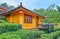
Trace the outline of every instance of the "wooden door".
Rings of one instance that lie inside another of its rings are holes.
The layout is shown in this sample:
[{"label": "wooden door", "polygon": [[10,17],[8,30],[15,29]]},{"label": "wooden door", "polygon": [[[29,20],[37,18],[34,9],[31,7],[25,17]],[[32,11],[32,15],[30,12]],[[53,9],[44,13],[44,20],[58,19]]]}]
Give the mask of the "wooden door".
[{"label": "wooden door", "polygon": [[39,27],[39,19],[40,18],[36,17],[36,27]]}]

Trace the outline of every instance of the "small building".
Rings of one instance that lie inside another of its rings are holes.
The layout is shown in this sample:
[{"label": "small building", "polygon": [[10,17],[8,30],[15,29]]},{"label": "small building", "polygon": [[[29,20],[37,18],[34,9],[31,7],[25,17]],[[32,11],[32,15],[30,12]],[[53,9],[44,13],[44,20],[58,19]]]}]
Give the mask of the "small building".
[{"label": "small building", "polygon": [[28,8],[23,7],[22,3],[21,2],[20,6],[19,6],[16,8],[9,11],[8,11],[1,13],[0,14],[1,15],[5,16],[5,17],[8,23],[9,22],[10,22],[18,24],[22,24],[22,28],[25,29],[30,29],[34,28],[39,27],[40,21],[40,19],[42,19],[46,18],[34,12],[31,12],[33,11],[26,9]]},{"label": "small building", "polygon": [[4,12],[9,11],[5,9],[0,7],[0,14]]}]

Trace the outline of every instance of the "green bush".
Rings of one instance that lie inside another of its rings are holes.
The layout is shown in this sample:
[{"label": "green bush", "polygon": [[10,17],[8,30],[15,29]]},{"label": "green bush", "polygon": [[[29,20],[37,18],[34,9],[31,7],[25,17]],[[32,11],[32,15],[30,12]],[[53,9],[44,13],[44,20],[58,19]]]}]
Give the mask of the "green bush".
[{"label": "green bush", "polygon": [[[32,30],[20,30],[20,32],[19,31],[16,34],[19,34],[21,38],[21,39],[34,39],[34,38],[37,38],[40,37],[40,35],[44,34],[44,32],[43,31],[32,31]],[[19,32],[19,33],[18,33]],[[20,34],[19,33],[20,33]]]},{"label": "green bush", "polygon": [[34,31],[34,37],[36,38],[38,38],[43,34],[45,33],[42,31]]},{"label": "green bush", "polygon": [[[40,36],[42,34],[42,31],[40,31],[35,33],[35,31],[32,31],[32,30],[18,30],[18,31],[11,31],[11,32],[7,32],[0,35],[0,37],[1,39],[33,39],[36,38],[35,35],[36,34],[37,36]],[[40,33],[39,35],[37,33]],[[41,32],[41,33],[40,32]]]},{"label": "green bush", "polygon": [[60,39],[60,37],[56,38],[59,39]]},{"label": "green bush", "polygon": [[50,39],[49,35],[50,36],[49,34],[43,34],[42,36],[41,34],[41,39]]},{"label": "green bush", "polygon": [[0,34],[6,32],[11,31],[15,31],[21,29],[22,29],[22,25],[21,24],[17,24],[7,23],[1,23],[0,26]]},{"label": "green bush", "polygon": [[0,39],[20,39],[20,36],[15,34],[11,32],[9,33],[5,33],[0,35]]},{"label": "green bush", "polygon": [[45,34],[41,35],[41,39],[56,39],[59,35],[60,37],[60,31],[57,31],[49,34]]},{"label": "green bush", "polygon": [[54,29],[54,31],[60,31],[60,27],[55,26]]},{"label": "green bush", "polygon": [[21,38],[22,39],[34,39],[34,32],[33,31],[25,30],[20,30],[20,33],[19,31],[15,34],[19,34]]},{"label": "green bush", "polygon": [[56,31],[56,32],[51,33],[51,38],[55,39],[60,35],[60,31]]},{"label": "green bush", "polygon": [[6,18],[4,16],[0,16],[0,20],[5,20],[6,22]]},{"label": "green bush", "polygon": [[22,30],[18,30],[20,31],[11,32],[5,33],[0,35],[0,38],[3,39],[34,39],[34,33],[33,35],[32,31]]},{"label": "green bush", "polygon": [[0,20],[0,23],[8,23],[4,20]]}]

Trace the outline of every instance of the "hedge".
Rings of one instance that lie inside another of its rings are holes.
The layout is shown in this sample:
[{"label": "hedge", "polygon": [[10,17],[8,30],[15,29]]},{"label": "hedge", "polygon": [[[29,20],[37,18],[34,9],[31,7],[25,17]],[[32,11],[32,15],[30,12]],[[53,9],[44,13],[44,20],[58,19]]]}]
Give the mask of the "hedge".
[{"label": "hedge", "polygon": [[6,22],[6,18],[5,17],[0,15],[0,20],[5,20]]},{"label": "hedge", "polygon": [[[35,33],[35,31],[29,30],[17,30],[19,31],[14,31],[5,33],[0,35],[0,38],[4,39],[2,38],[7,39],[12,39],[10,38],[15,39],[13,38],[18,39],[34,39],[36,34],[36,36],[41,36],[37,34],[38,32]],[[43,31],[39,31],[39,32],[41,35]],[[44,34],[44,33],[43,32],[43,34]],[[34,34],[35,34],[35,35],[34,36]]]},{"label": "hedge", "polygon": [[60,31],[60,27],[54,26],[54,31]]},{"label": "hedge", "polygon": [[22,29],[22,25],[21,24],[17,24],[7,23],[0,23],[0,34],[6,32],[11,31],[15,31],[21,29]]},{"label": "hedge", "polygon": [[8,33],[5,33],[0,35],[0,39],[20,39],[20,36],[12,33],[12,32]]},{"label": "hedge", "polygon": [[39,36],[45,33],[42,31],[38,31],[26,30],[20,30],[20,33],[19,31],[16,33],[14,34],[19,34],[21,38],[22,39],[33,39],[39,37],[41,37]]},{"label": "hedge", "polygon": [[41,35],[41,39],[57,39],[58,36],[60,36],[60,31],[55,31],[57,32],[53,32],[49,34],[45,34]]},{"label": "hedge", "polygon": [[46,32],[40,31],[34,31],[34,36],[35,38],[39,38],[41,35],[45,33]]},{"label": "hedge", "polygon": [[60,39],[60,35],[59,37],[56,39]]}]

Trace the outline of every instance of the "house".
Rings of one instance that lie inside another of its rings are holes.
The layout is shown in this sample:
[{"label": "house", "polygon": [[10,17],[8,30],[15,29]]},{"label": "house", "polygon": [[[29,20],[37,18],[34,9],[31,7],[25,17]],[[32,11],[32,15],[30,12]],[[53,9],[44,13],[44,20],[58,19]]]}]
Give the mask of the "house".
[{"label": "house", "polygon": [[5,16],[5,17],[8,23],[9,22],[10,22],[18,24],[22,24],[22,28],[25,29],[29,29],[38,27],[40,23],[40,19],[44,19],[45,17],[42,16],[29,10],[27,8],[23,7],[22,3],[20,3],[20,6],[16,8],[9,11],[8,11],[1,13],[0,14],[1,15]]},{"label": "house", "polygon": [[0,8],[0,13],[2,13],[7,11],[9,10],[3,9],[5,8]]}]

